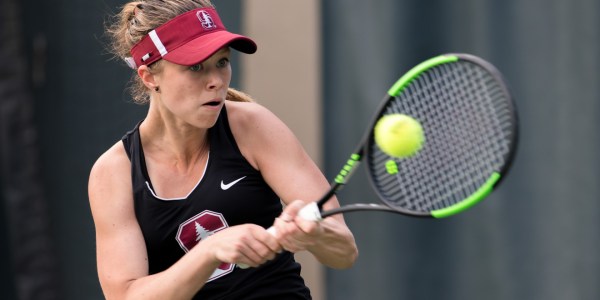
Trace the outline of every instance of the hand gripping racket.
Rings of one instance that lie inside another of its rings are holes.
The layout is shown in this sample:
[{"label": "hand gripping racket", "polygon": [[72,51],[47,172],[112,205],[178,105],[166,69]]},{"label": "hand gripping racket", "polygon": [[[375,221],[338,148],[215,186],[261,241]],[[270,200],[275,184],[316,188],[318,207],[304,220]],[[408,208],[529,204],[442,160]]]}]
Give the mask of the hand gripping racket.
[{"label": "hand gripping racket", "polygon": [[[368,210],[385,211],[420,217],[444,218],[464,211],[482,200],[497,187],[506,174],[515,155],[518,138],[518,120],[515,105],[500,72],[493,65],[478,57],[467,54],[448,54],[429,59],[416,66],[399,79],[389,90],[385,96],[360,144],[336,177],[329,190],[321,199],[308,205],[300,213],[305,219],[320,220],[334,214]],[[395,158],[384,153],[375,142],[373,128],[379,119],[390,114],[406,114],[421,122],[425,138],[422,149],[414,155],[407,158]],[[383,204],[351,204],[327,211],[322,211],[323,204],[344,186],[361,161],[365,161],[371,185]]]},{"label": "hand gripping racket", "polygon": [[[419,217],[445,218],[460,213],[478,203],[497,187],[508,171],[515,154],[518,140],[518,120],[515,105],[500,72],[493,65],[478,57],[467,54],[446,54],[429,59],[417,65],[398,80],[388,91],[373,118],[369,127],[358,146],[334,180],[328,192],[320,199],[304,207],[299,213],[305,219],[318,221],[335,214],[356,211],[384,211]],[[384,153],[375,142],[373,128],[379,119],[389,114],[406,114],[421,122],[426,141],[420,151],[407,158],[395,158]],[[322,210],[323,204],[342,188],[363,159],[365,163],[370,183],[383,204],[367,203],[351,204],[327,211]],[[274,235],[274,227],[268,229]],[[240,264],[241,269],[248,265]]]}]

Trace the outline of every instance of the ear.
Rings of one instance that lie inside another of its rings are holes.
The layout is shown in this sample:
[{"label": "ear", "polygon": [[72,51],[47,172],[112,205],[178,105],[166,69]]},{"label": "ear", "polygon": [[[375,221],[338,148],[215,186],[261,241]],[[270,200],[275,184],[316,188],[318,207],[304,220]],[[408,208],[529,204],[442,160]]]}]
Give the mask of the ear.
[{"label": "ear", "polygon": [[154,89],[160,85],[157,81],[156,74],[153,74],[147,65],[141,65],[137,70],[137,72],[141,79],[143,83],[147,88],[151,90],[156,90]]}]

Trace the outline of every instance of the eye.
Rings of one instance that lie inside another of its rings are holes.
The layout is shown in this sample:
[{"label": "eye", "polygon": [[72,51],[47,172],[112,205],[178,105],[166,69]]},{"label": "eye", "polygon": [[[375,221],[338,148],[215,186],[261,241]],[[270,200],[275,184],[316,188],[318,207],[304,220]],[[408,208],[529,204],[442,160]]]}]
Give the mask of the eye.
[{"label": "eye", "polygon": [[196,72],[202,70],[202,65],[200,64],[195,64],[197,65],[193,65],[189,67],[189,71],[190,69],[191,71]]},{"label": "eye", "polygon": [[229,65],[229,59],[227,58],[221,58],[223,59],[219,60],[217,66],[221,68],[226,67]]}]

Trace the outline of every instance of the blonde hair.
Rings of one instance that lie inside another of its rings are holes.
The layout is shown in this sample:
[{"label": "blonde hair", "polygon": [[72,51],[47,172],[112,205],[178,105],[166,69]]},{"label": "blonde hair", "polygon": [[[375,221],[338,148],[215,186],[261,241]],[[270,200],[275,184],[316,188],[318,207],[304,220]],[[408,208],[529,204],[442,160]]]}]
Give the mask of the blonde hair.
[{"label": "blonde hair", "polygon": [[[123,5],[120,12],[114,16],[110,22],[106,27],[106,32],[111,40],[110,45],[111,52],[118,58],[122,60],[130,56],[130,50],[145,36],[151,31],[179,15],[191,10],[198,8],[214,8],[214,5],[208,0],[142,0],[140,1],[133,1]],[[131,80],[131,84],[129,88],[134,102],[140,104],[144,104],[149,102],[149,90],[142,82],[137,73],[134,73]],[[236,90],[230,89],[227,96],[230,100],[247,102],[252,100],[249,96]],[[156,72],[160,71],[160,60],[149,66],[150,72]]]},{"label": "blonde hair", "polygon": [[233,88],[229,88],[227,92],[226,100],[227,99],[228,100],[240,102],[254,102],[254,99],[249,95]]}]

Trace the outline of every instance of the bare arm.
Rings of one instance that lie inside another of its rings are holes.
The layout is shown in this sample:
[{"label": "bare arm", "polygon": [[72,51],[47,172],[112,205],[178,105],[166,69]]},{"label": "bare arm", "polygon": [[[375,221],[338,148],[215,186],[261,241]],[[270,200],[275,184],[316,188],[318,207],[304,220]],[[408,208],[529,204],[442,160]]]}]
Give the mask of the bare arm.
[{"label": "bare arm", "polygon": [[[293,252],[308,250],[323,264],[333,268],[346,268],[351,267],[359,254],[352,234],[346,225],[342,215],[336,215],[328,218],[319,223],[304,220],[297,216],[298,210],[308,202],[318,200],[330,186],[325,177],[303,148],[289,128],[274,115],[266,109],[256,104],[247,103],[228,105],[228,113],[231,107],[230,121],[232,125],[232,129],[244,156],[262,173],[266,181],[281,198],[284,203],[288,204],[280,219],[286,219],[294,222],[275,222],[278,239],[285,249]],[[340,206],[335,197],[325,204],[325,209],[329,209]],[[294,201],[300,198],[304,201]]]},{"label": "bare arm", "polygon": [[91,172],[89,182],[89,199],[96,229],[97,261],[99,278],[104,293],[107,299],[189,299],[198,291],[221,263],[244,263],[255,267],[273,257],[280,247],[276,240],[267,233],[262,227],[254,225],[244,225],[232,227],[217,233],[200,243],[167,270],[153,275],[148,275],[148,260],[145,243],[134,213],[130,172],[130,164],[121,144],[119,142],[98,159]]}]

